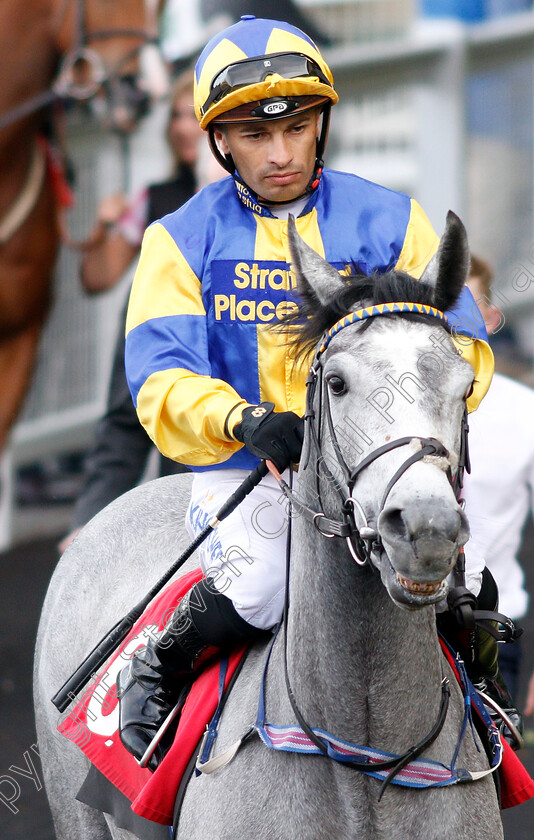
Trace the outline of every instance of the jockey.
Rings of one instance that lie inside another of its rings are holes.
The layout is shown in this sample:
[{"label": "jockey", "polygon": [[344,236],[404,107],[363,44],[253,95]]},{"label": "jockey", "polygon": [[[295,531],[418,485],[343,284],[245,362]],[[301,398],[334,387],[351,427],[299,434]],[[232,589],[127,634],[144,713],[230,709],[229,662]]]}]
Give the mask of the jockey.
[{"label": "jockey", "polygon": [[[271,459],[281,472],[299,460],[303,435],[306,370],[294,364],[290,347],[270,324],[296,308],[287,229],[290,212],[303,239],[343,273],[352,264],[367,274],[400,268],[418,279],[438,246],[438,238],[417,201],[352,175],[324,169],[323,160],[331,108],[338,100],[329,66],[308,36],[288,23],[246,16],[208,41],[197,62],[195,74],[195,112],[202,128],[208,132],[212,151],[230,175],[202,189],[183,207],[151,225],[146,231],[129,304],[125,369],[141,423],[164,455],[191,467],[195,474],[186,522],[191,535],[199,534],[260,459]],[[126,749],[139,758],[176,702],[193,669],[216,649],[229,649],[271,630],[282,618],[285,589],[285,547],[287,516],[278,484],[269,474],[235,511],[213,531],[200,550],[204,578],[183,598],[160,636],[138,650],[118,677],[121,739]],[[490,384],[494,361],[487,342],[474,334],[475,341],[462,344],[462,352],[476,370],[474,389],[468,400],[469,411],[477,406]],[[483,564],[471,565],[468,558],[468,584],[476,596],[480,591]],[[462,332],[475,304],[469,290],[463,289]],[[148,765],[155,768],[166,750],[160,744]]]}]

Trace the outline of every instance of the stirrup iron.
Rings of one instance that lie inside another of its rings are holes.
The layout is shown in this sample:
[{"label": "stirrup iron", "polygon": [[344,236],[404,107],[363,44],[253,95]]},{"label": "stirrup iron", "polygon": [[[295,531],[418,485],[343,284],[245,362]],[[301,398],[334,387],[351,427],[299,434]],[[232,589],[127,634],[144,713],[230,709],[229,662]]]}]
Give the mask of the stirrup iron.
[{"label": "stirrup iron", "polygon": [[516,725],[512,721],[508,715],[494,699],[484,692],[477,688],[477,692],[484,703],[495,711],[509,730],[515,740],[517,745],[516,749],[519,750],[524,746],[524,739]]},{"label": "stirrup iron", "polygon": [[176,704],[157,731],[147,747],[146,751],[139,760],[135,759],[140,767],[142,768],[146,767],[151,757],[152,756],[161,740],[180,711],[183,705],[182,696]]}]

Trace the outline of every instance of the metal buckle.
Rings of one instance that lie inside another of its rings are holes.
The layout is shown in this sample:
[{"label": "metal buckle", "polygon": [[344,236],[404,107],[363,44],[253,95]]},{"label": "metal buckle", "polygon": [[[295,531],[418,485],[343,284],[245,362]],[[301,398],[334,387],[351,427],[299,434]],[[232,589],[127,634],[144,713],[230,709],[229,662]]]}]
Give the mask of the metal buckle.
[{"label": "metal buckle", "polygon": [[[104,61],[96,51],[88,47],[79,47],[66,55],[64,59],[52,88],[57,95],[64,97],[70,97],[79,101],[91,98],[97,93],[107,75]],[[82,84],[76,80],[76,66],[84,64],[89,72],[87,81]]]},{"label": "metal buckle", "polygon": [[316,528],[320,534],[327,538],[335,538],[336,535],[332,533],[328,533],[322,530],[321,529],[318,523],[319,518],[327,519],[326,514],[319,512],[313,515],[313,523]]},{"label": "metal buckle", "polygon": [[352,543],[352,539],[349,535],[346,540],[349,551],[353,559],[357,564],[361,566],[365,566],[368,562],[368,558],[366,556],[364,559],[360,558],[355,549]]}]

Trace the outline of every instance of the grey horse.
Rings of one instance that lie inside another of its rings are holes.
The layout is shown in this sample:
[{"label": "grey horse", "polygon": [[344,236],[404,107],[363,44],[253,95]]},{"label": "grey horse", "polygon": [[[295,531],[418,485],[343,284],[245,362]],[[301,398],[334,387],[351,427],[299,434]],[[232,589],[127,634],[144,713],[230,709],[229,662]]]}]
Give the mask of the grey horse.
[{"label": "grey horse", "polygon": [[[455,303],[467,275],[469,260],[466,233],[460,221],[450,213],[440,247],[419,283],[403,274],[346,280],[300,240],[290,224],[290,242],[306,319],[304,338],[310,346],[337,321],[337,327],[324,337],[313,366],[303,453],[295,487],[286,632],[253,646],[225,706],[212,758],[224,756],[254,725],[267,650],[272,649],[264,688],[268,723],[283,726],[297,724],[285,672],[300,716],[309,726],[350,742],[401,755],[433,729],[440,711],[443,677],[450,681],[451,701],[441,730],[423,757],[449,765],[458,744],[465,709],[461,691],[439,648],[435,615],[447,593],[447,581],[469,529],[449,479],[458,469],[462,416],[474,375],[438,318],[404,314],[340,321],[339,317],[383,301],[414,301],[446,310]],[[491,774],[467,784],[417,790],[390,784],[381,792],[381,782],[331,758],[268,750],[254,732],[216,772],[200,774],[189,782],[175,830],[176,838],[213,838],[303,840],[397,840],[423,837],[427,840],[496,840],[503,837],[496,792]],[[49,699],[106,630],[131,607],[170,565],[185,542],[183,526],[189,483],[188,476],[174,476],[141,486],[110,505],[87,526],[61,559],[48,590],[39,630],[35,666],[35,704],[39,744],[47,790],[59,840],[126,840],[134,835],[113,825],[112,819],[77,802],[74,797],[87,772],[87,762],[77,747],[55,732],[58,716]],[[489,761],[470,727],[459,748],[457,765],[476,774],[487,770]],[[350,488],[353,533],[327,538],[342,518],[340,497],[347,485],[347,468],[353,479]]]}]

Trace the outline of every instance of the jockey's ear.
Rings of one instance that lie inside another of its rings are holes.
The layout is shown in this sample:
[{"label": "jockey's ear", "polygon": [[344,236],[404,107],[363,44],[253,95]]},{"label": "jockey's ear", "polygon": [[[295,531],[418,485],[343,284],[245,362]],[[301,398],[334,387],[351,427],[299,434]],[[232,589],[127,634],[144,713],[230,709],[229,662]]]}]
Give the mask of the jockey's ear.
[{"label": "jockey's ear", "polygon": [[437,251],[428,264],[420,279],[434,288],[434,304],[439,310],[446,311],[452,308],[458,299],[469,273],[470,255],[466,229],[459,217],[453,212],[449,210],[446,221],[446,227]]},{"label": "jockey's ear", "polygon": [[337,270],[305,243],[297,231],[294,217],[290,214],[288,218],[288,226],[289,242],[293,268],[297,279],[299,291],[305,299],[313,294],[323,306],[331,302],[332,298],[345,283]]}]

